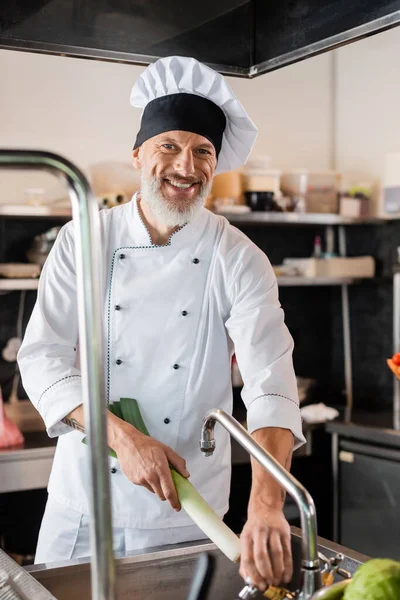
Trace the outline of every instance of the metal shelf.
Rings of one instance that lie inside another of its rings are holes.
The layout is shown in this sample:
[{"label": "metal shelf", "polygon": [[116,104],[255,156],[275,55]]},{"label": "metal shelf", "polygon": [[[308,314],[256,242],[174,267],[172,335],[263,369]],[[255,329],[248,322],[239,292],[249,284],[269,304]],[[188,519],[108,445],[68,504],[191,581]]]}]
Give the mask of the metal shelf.
[{"label": "metal shelf", "polygon": [[0,279],[0,292],[5,291],[30,290],[36,290],[38,287],[39,279],[33,278],[20,279],[12,278],[7,278],[9,279],[3,278],[5,279]]},{"label": "metal shelf", "polygon": [[298,276],[277,276],[278,286],[333,286],[350,285],[358,282],[366,278],[335,277],[318,277],[314,278]]},{"label": "metal shelf", "polygon": [[42,206],[19,204],[12,205],[0,204],[0,216],[9,217],[18,217],[22,218],[26,217],[39,218],[72,218],[72,210],[70,207]]},{"label": "metal shelf", "polygon": [[382,224],[386,222],[384,219],[374,218],[356,218],[344,217],[338,214],[318,213],[291,213],[269,212],[251,212],[242,214],[228,213],[219,213],[226,217],[231,224],[270,225],[276,224],[287,225],[341,225]]}]

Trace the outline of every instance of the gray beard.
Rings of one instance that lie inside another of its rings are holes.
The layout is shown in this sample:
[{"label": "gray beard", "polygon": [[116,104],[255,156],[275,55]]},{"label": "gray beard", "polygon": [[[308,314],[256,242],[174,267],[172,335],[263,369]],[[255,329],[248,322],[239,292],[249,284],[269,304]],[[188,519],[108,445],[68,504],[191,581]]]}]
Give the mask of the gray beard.
[{"label": "gray beard", "polygon": [[212,183],[202,184],[199,192],[196,198],[192,199],[189,204],[178,209],[171,204],[167,199],[165,199],[159,189],[160,183],[158,179],[154,177],[148,180],[142,170],[141,177],[141,196],[143,200],[150,208],[155,218],[161,223],[169,227],[182,226],[192,221],[199,213],[204,206],[207,197],[211,191]]}]

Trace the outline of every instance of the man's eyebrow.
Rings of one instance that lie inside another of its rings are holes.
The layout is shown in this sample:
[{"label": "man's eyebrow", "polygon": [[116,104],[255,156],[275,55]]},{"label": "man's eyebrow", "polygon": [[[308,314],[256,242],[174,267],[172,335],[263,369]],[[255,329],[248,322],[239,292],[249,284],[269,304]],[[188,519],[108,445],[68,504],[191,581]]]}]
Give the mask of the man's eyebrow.
[{"label": "man's eyebrow", "polygon": [[214,146],[210,143],[206,142],[197,145],[197,148],[202,148],[212,150],[214,150]]},{"label": "man's eyebrow", "polygon": [[160,144],[161,143],[165,143],[178,144],[177,140],[171,137],[166,136],[159,139]]}]

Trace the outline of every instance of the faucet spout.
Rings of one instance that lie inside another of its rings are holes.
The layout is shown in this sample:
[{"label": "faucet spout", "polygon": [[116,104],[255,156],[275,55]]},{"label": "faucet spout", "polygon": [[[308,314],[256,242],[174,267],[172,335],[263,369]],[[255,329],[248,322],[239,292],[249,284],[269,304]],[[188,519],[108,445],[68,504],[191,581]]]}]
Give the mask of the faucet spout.
[{"label": "faucet spout", "polygon": [[242,425],[231,416],[221,409],[213,409],[205,415],[202,426],[200,447],[202,452],[207,456],[211,456],[215,449],[214,428],[217,420],[240,445],[264,467],[293,498],[297,504],[300,513],[302,533],[302,589],[299,597],[305,600],[311,597],[313,593],[321,587],[321,575],[317,544],[317,522],[314,502],[310,494],[299,481],[295,478],[267,451],[255,441]]}]

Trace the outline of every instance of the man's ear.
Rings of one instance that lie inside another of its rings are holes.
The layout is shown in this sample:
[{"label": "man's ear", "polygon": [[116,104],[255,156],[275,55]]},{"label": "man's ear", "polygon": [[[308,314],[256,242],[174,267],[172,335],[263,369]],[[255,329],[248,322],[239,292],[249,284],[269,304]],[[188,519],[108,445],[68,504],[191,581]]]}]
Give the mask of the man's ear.
[{"label": "man's ear", "polygon": [[142,149],[140,145],[139,147],[135,148],[132,153],[132,163],[135,168],[139,170],[142,168]]}]

